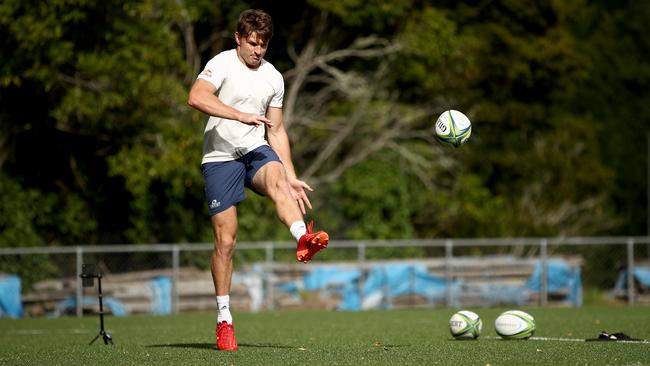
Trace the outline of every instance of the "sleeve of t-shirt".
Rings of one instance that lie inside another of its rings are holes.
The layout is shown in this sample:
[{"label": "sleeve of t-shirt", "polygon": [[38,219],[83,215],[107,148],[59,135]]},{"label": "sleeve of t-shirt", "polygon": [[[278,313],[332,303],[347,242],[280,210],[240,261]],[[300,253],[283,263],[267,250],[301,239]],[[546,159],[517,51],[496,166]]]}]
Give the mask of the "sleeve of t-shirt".
[{"label": "sleeve of t-shirt", "polygon": [[225,59],[222,52],[211,59],[206,65],[202,72],[196,78],[205,80],[213,84],[216,89],[220,89],[221,86],[225,78],[226,72],[226,66]]},{"label": "sleeve of t-shirt", "polygon": [[279,72],[275,78],[274,85],[275,94],[273,96],[269,104],[270,107],[279,108],[283,108],[284,85],[284,81],[282,76]]}]

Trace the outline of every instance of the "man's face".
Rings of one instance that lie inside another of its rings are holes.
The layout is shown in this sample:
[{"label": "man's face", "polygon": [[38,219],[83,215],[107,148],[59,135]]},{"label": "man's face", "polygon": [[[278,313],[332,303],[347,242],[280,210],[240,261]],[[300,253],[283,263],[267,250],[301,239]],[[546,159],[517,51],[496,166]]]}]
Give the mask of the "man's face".
[{"label": "man's face", "polygon": [[240,36],[238,33],[235,33],[235,37],[238,47],[238,56],[242,62],[243,62],[250,68],[255,68],[259,67],[268,47],[268,42],[263,42],[254,31],[245,38]]}]

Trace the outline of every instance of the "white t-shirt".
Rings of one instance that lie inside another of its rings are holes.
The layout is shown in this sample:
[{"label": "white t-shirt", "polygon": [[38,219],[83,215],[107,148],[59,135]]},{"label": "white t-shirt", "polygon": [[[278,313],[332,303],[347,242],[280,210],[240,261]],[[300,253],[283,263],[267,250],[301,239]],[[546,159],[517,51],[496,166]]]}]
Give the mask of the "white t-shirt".
[{"label": "white t-shirt", "polygon": [[[263,59],[258,69],[250,69],[237,57],[236,48],[220,53],[211,59],[198,77],[212,83],[217,89],[217,96],[223,103],[243,112],[265,115],[268,107],[282,108],[283,103],[284,85],[283,77],[272,64]],[[203,156],[202,163],[234,160],[260,146],[268,144],[265,138],[265,125],[255,126],[245,124],[238,121],[211,116],[207,122],[204,133]]]}]

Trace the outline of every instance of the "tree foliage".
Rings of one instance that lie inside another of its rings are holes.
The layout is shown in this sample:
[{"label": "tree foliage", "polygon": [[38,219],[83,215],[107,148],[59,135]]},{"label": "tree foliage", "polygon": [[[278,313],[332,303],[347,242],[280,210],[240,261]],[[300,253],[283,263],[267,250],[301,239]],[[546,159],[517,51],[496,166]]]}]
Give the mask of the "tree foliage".
[{"label": "tree foliage", "polygon": [[[312,0],[293,4],[290,9],[269,2],[140,0],[131,2],[70,0],[34,1],[5,0],[0,5],[0,154],[2,203],[0,243],[5,246],[95,243],[134,243],[212,241],[212,233],[204,202],[200,162],[204,115],[185,106],[187,91],[204,64],[216,53],[231,47],[237,14],[246,7],[262,7],[275,18],[275,34],[267,57],[285,76],[286,88],[284,110],[297,171],[318,189],[311,196],[316,208],[308,214],[337,239],[626,234],[645,233],[645,181],[648,93],[644,87],[649,76],[647,28],[650,6],[640,3],[530,1],[522,0],[489,2],[344,1]],[[240,206],[240,240],[289,240],[269,201],[252,193]],[[445,109],[463,110],[473,121],[473,136],[464,148],[453,150],[436,143],[432,136],[433,120]]]}]

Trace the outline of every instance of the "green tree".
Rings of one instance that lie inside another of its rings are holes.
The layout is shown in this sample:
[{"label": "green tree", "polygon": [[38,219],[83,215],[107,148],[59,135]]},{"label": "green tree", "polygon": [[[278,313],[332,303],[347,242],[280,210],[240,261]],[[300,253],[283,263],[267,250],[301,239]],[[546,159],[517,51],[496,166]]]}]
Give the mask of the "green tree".
[{"label": "green tree", "polygon": [[473,82],[478,93],[468,95],[468,112],[475,125],[475,135],[471,143],[476,145],[477,153],[465,156],[473,171],[479,175],[493,194],[502,197],[508,208],[518,214],[511,223],[507,235],[585,235],[601,233],[614,227],[616,223],[611,214],[612,207],[608,201],[608,192],[612,183],[612,172],[601,162],[595,121],[588,115],[568,112],[567,105],[575,96],[577,85],[588,77],[587,58],[577,50],[577,43],[568,21],[569,15],[581,12],[580,6],[548,2],[514,2],[499,2],[491,6],[475,6],[459,5],[455,10],[456,18],[464,30],[480,38],[478,53],[475,58],[479,70]]},{"label": "green tree", "polygon": [[650,52],[650,44],[647,35],[650,31],[650,6],[644,2],[593,2],[585,10],[582,17],[574,19],[572,24],[579,42],[575,45],[589,60],[589,77],[582,80],[567,110],[588,115],[593,122],[590,128],[596,130],[600,151],[600,161],[613,172],[613,183],[608,191],[620,222],[617,232],[623,235],[643,235],[648,233],[647,221],[648,217],[647,206],[648,168],[648,148],[650,129],[650,93],[646,86],[650,78],[650,64],[645,56]]},{"label": "green tree", "polygon": [[[310,213],[337,238],[366,238],[565,235],[640,232],[646,217],[639,201],[645,202],[645,134],[647,130],[647,92],[643,89],[649,66],[645,60],[648,6],[642,4],[597,2],[512,1],[478,2],[355,1],[308,0],[286,10],[283,3],[226,1],[113,1],[55,0],[46,2],[7,0],[0,3],[0,167],[12,199],[4,213],[5,236],[40,245],[90,243],[212,241],[212,231],[205,211],[200,163],[202,128],[207,117],[185,105],[187,91],[204,64],[216,53],[231,47],[237,14],[246,7],[262,7],[275,18],[275,35],[267,57],[286,76],[285,116],[298,172],[318,189],[311,197],[317,209]],[[240,208],[240,240],[289,240],[269,201],[251,194]],[[434,141],[431,130],[435,117],[450,107],[465,112],[474,123],[473,137],[462,149],[446,149]]]}]

